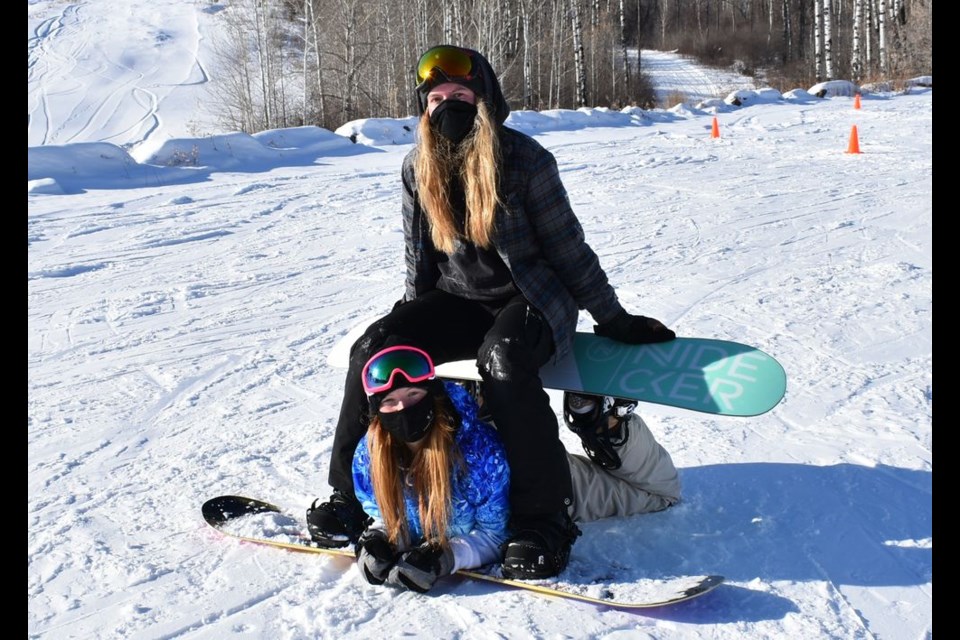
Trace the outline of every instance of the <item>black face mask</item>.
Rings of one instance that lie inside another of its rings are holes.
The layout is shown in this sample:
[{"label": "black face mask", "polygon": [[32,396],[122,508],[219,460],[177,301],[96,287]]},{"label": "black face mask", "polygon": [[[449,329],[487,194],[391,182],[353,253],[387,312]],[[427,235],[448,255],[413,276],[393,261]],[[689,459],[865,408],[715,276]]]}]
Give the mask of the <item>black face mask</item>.
[{"label": "black face mask", "polygon": [[408,443],[414,442],[424,437],[431,426],[434,414],[432,396],[429,394],[413,406],[407,407],[400,411],[385,413],[377,411],[382,425],[391,435],[402,441]]},{"label": "black face mask", "polygon": [[447,99],[440,103],[434,110],[430,117],[430,122],[435,131],[455,144],[459,144],[470,132],[473,128],[477,113],[477,106],[460,100]]}]

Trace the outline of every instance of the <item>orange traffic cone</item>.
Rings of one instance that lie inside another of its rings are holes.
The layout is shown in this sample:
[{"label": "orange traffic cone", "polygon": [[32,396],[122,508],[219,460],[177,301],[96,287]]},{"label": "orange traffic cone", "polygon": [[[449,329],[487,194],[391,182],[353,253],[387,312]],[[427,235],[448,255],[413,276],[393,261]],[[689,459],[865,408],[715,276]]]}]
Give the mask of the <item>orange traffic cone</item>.
[{"label": "orange traffic cone", "polygon": [[851,131],[847,153],[854,154],[860,154],[861,152],[859,146],[857,125],[853,125]]},{"label": "orange traffic cone", "polygon": [[712,125],[711,138],[719,138],[720,136],[718,122],[717,118],[713,116]]},{"label": "orange traffic cone", "polygon": [[854,105],[854,109],[859,110],[861,107],[861,100],[860,95],[858,92],[855,96]]}]

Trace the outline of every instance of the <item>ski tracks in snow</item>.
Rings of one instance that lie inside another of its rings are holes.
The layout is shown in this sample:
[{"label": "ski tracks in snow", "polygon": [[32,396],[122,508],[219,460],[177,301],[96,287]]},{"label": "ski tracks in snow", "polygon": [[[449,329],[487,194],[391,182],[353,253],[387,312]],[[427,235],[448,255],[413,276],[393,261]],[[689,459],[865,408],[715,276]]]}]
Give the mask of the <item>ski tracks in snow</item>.
[{"label": "ski tracks in snow", "polygon": [[[201,54],[200,43],[204,36],[199,19],[206,12],[197,12],[193,6],[172,0],[157,0],[152,10],[132,15],[119,10],[115,16],[90,20],[85,17],[86,6],[82,2],[64,5],[57,16],[38,21],[28,42],[28,146],[98,141],[110,142],[126,148],[147,140],[163,126],[168,137],[186,137],[190,128],[200,128],[201,113],[200,104],[208,77]],[[150,41],[143,51],[124,50],[116,57],[102,46],[113,29],[134,30]],[[191,108],[162,109],[165,100],[194,102]],[[150,56],[146,64],[139,56]]]},{"label": "ski tracks in snow", "polygon": [[655,89],[658,100],[665,107],[673,106],[674,102],[671,98],[680,98],[689,103],[696,103],[711,98],[723,98],[731,92],[740,89],[755,89],[753,78],[732,71],[712,70],[708,72],[698,65],[686,63],[683,59],[678,59],[676,52],[663,52],[643,49],[640,53],[640,70],[655,79]]}]

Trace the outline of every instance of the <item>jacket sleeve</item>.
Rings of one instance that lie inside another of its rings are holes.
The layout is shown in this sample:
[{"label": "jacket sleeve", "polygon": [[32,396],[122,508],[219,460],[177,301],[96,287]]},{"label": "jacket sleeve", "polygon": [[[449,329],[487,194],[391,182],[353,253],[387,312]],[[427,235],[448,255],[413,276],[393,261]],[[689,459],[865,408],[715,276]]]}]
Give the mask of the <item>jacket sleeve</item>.
[{"label": "jacket sleeve", "polygon": [[469,452],[464,452],[464,458],[467,468],[464,487],[467,498],[473,508],[475,522],[469,533],[451,538],[451,545],[454,555],[454,569],[468,569],[499,561],[501,557],[500,547],[508,536],[510,475],[503,446],[491,427],[484,425]]},{"label": "jacket sleeve", "polygon": [[374,495],[370,471],[370,460],[366,436],[365,434],[356,447],[352,465],[352,472],[355,495],[366,513],[377,521],[381,519],[380,513]]},{"label": "jacket sleeve", "polygon": [[622,308],[595,251],[587,244],[582,226],[572,208],[564,185],[561,180],[556,160],[551,152],[543,148],[530,168],[524,204],[545,258],[581,309],[586,309],[598,323],[612,319]]},{"label": "jacket sleeve", "polygon": [[450,543],[454,558],[453,572],[463,569],[472,569],[497,562],[501,559],[500,545],[505,541],[486,532],[475,530],[464,536],[457,536],[450,539]]}]

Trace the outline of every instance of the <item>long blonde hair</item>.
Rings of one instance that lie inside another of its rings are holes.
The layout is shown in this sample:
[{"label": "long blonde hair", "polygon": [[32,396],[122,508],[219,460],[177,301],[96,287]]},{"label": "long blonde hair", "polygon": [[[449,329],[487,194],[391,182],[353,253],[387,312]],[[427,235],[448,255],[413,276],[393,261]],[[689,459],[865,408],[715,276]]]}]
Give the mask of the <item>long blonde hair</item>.
[{"label": "long blonde hair", "polygon": [[452,513],[451,473],[453,466],[463,464],[462,456],[454,443],[457,418],[446,399],[437,395],[434,400],[434,415],[433,424],[419,449],[413,454],[405,443],[394,437],[382,426],[379,416],[374,416],[367,430],[367,442],[370,455],[371,477],[376,501],[390,541],[399,547],[411,544],[411,536],[406,513],[403,488],[405,484],[410,485],[417,499],[419,517],[424,539],[446,544],[448,540],[447,529]]},{"label": "long blonde hair", "polygon": [[491,111],[484,100],[477,98],[477,116],[472,130],[462,142],[456,147],[443,137],[435,134],[430,125],[429,115],[425,112],[420,121],[418,129],[419,143],[415,166],[416,178],[420,202],[430,224],[431,238],[435,247],[448,255],[454,253],[459,235],[449,195],[451,180],[458,179],[463,183],[466,205],[463,239],[487,250],[492,246],[496,209],[501,203],[498,187],[498,175],[500,163],[500,148],[496,128]]}]

